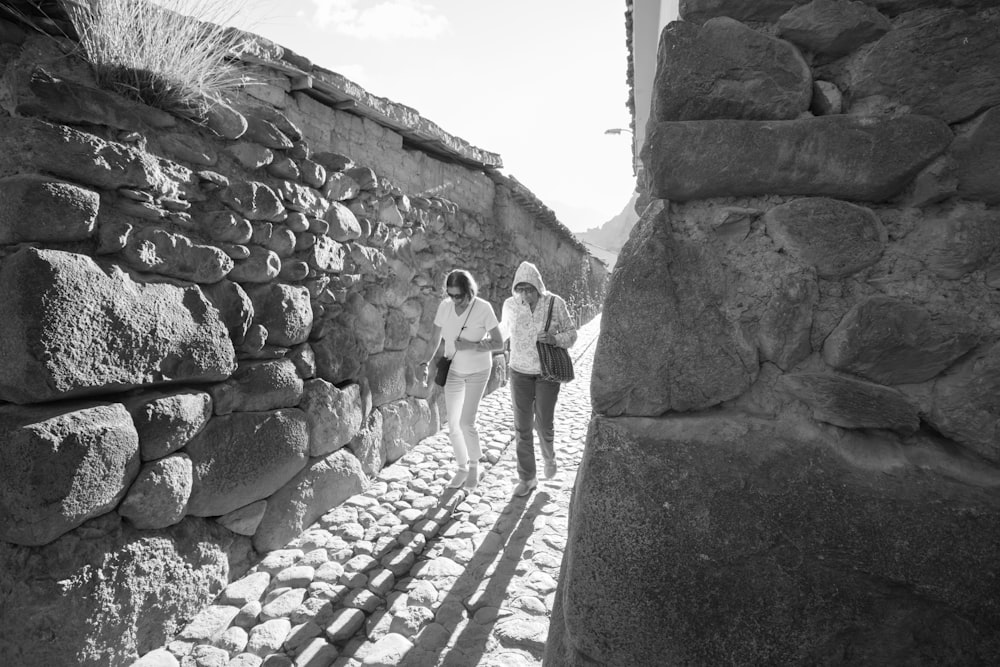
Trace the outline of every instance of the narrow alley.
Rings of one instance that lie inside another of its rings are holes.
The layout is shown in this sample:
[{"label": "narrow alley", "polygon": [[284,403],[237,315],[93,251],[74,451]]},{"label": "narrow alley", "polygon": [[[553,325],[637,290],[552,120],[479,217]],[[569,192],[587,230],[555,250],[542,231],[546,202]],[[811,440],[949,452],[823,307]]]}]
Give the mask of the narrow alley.
[{"label": "narrow alley", "polygon": [[566,537],[569,502],[590,419],[590,373],[600,322],[599,316],[581,328],[572,352],[577,378],[562,388],[556,414],[557,474],[523,499],[511,495],[517,480],[509,393],[506,386],[483,399],[478,423],[486,459],[479,488],[469,494],[444,487],[453,468],[451,448],[446,431],[427,438],[396,463],[384,469],[368,490],[329,512],[284,549],[273,552],[241,579],[234,581],[167,646],[140,659],[133,667],[179,664],[192,667],[340,667],[405,665],[409,667],[517,667],[541,664]]}]

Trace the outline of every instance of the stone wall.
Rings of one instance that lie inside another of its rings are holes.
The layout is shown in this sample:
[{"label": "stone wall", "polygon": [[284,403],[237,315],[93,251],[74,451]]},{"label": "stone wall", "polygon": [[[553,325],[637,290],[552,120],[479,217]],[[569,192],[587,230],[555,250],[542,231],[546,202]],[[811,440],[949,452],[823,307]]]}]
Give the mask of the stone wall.
[{"label": "stone wall", "polygon": [[[395,103],[380,99],[254,35],[246,35],[245,69],[263,81],[197,119],[172,115],[99,90],[85,64],[67,54],[73,45],[0,21],[0,489],[0,663],[25,665],[121,665],[164,642],[197,610],[269,550],[282,546],[327,510],[366,488],[371,478],[440,426],[443,401],[416,378],[447,271],[463,266],[480,278],[497,311],[521,259],[535,260],[584,315],[603,298],[603,277],[580,248],[563,240],[570,232],[552,219],[527,230],[494,213],[498,156],[476,149]],[[531,232],[540,251],[518,253],[512,239]],[[505,357],[495,356],[493,388],[505,380]],[[571,279],[572,266],[590,282]]]},{"label": "stone wall", "polygon": [[546,665],[781,664],[993,664],[1000,655],[1000,417],[997,408],[1000,368],[1000,2],[901,0],[891,2],[688,0],[661,36],[652,118],[642,155],[646,169],[643,213],[611,276],[594,363],[592,390],[595,412],[573,502],[568,544],[549,636]]}]

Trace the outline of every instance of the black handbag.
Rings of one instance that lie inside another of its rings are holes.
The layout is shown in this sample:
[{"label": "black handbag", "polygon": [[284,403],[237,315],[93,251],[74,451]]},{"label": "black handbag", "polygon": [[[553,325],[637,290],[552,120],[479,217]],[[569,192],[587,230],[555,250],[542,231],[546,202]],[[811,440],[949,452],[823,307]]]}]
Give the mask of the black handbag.
[{"label": "black handbag", "polygon": [[451,364],[451,359],[445,357],[441,357],[438,362],[435,375],[434,382],[437,385],[443,387],[446,383]]},{"label": "black handbag", "polygon": [[[447,381],[452,359],[441,356],[438,362],[435,373],[434,383],[440,387],[444,387]],[[459,337],[466,327],[474,303],[470,303],[466,319],[462,327],[459,332]]]},{"label": "black handbag", "polygon": [[[567,349],[537,341],[536,345],[541,367],[540,378],[544,380],[563,383],[571,381],[575,378],[572,362]],[[548,332],[550,326],[555,298],[553,296],[548,309],[548,313],[544,330]]]}]

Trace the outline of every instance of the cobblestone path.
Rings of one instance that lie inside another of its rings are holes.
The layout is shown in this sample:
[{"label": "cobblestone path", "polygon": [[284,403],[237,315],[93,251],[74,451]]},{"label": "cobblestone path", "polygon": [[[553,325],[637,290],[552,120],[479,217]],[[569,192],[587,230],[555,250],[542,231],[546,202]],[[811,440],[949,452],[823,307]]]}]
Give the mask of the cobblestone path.
[{"label": "cobblestone path", "polygon": [[511,496],[517,477],[509,393],[506,386],[483,399],[478,424],[487,460],[479,487],[472,493],[444,488],[455,465],[446,432],[424,439],[398,462],[384,469],[368,490],[332,510],[282,550],[272,552],[247,575],[233,582],[166,647],[141,658],[133,667],[362,667],[385,666],[428,667],[521,667],[541,664],[566,536],[569,501],[590,418],[590,374],[600,317],[582,327],[572,352],[577,378],[562,388],[556,414],[556,451],[560,470],[552,480],[540,479],[535,491],[522,499]]}]

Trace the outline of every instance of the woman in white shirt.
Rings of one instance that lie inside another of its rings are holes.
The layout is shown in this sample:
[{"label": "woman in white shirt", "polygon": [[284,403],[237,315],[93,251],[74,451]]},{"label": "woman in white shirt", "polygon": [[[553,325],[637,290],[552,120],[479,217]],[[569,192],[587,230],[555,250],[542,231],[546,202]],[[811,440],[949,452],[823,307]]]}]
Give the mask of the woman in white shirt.
[{"label": "woman in white shirt", "polygon": [[[541,367],[536,343],[541,342],[566,348],[572,347],[577,337],[576,326],[564,300],[559,296],[546,290],[539,271],[532,263],[524,261],[516,270],[512,285],[512,296],[506,299],[502,307],[502,329],[504,338],[510,338],[510,389],[514,418],[518,475],[520,480],[514,491],[515,496],[525,496],[537,486],[533,431],[537,430],[546,478],[552,478],[557,473],[557,463],[554,448],[554,414],[560,388],[560,383],[541,379]],[[552,318],[547,331],[545,327],[550,306]]]},{"label": "woman in white shirt", "polygon": [[451,359],[451,365],[443,391],[448,415],[449,433],[456,460],[457,470],[448,487],[474,489],[479,481],[478,463],[482,452],[475,423],[479,405],[492,370],[492,353],[504,347],[496,316],[490,303],[477,297],[477,285],[470,273],[463,270],[455,270],[448,274],[445,283],[446,298],[438,307],[430,340],[433,346],[426,364],[433,360],[442,341],[444,344],[444,356]]}]

